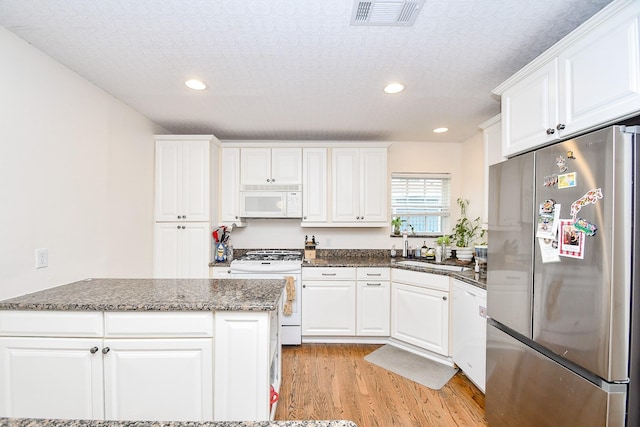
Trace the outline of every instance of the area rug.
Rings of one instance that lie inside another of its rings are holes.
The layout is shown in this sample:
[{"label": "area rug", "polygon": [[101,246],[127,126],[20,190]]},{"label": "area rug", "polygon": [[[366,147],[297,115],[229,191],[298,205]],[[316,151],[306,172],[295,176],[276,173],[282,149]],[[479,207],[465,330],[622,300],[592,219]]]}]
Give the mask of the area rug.
[{"label": "area rug", "polygon": [[439,390],[457,373],[458,369],[437,362],[398,348],[390,345],[384,345],[363,358],[371,363],[393,372],[408,379],[435,390]]}]

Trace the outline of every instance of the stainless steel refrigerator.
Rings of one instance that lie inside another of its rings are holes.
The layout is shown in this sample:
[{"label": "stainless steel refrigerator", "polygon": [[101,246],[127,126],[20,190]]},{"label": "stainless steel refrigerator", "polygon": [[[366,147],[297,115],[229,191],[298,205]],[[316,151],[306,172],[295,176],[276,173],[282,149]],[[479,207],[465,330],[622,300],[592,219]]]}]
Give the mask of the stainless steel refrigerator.
[{"label": "stainless steel refrigerator", "polygon": [[486,418],[491,427],[640,426],[640,346],[640,289],[635,286],[639,253],[640,223],[636,217],[639,186],[634,180],[639,177],[637,155],[639,128],[635,127],[613,126],[512,158],[490,168],[487,300],[488,317],[487,346]]}]

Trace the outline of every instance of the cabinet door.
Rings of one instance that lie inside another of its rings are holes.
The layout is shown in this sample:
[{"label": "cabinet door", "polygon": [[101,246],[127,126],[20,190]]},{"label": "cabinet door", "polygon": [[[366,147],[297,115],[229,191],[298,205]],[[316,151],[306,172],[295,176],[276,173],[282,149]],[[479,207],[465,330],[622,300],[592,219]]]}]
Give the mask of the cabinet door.
[{"label": "cabinet door", "polygon": [[303,151],[303,203],[303,223],[327,222],[327,148],[305,148]]},{"label": "cabinet door", "polygon": [[160,223],[156,222],[154,229],[153,278],[178,278],[179,276],[181,258],[180,253],[180,245],[179,241],[182,234],[182,224],[178,223]]},{"label": "cabinet door", "polygon": [[448,298],[448,292],[441,291],[403,284],[392,282],[391,335],[392,337],[431,351],[448,356],[448,321],[449,317]]},{"label": "cabinet door", "polygon": [[221,153],[220,177],[221,205],[220,207],[221,221],[231,223],[239,221],[240,204],[239,200],[240,194],[240,148],[231,147],[233,148],[222,148]]},{"label": "cabinet door", "polygon": [[210,195],[210,178],[209,141],[187,141],[181,143],[182,155],[182,174],[181,197],[182,197],[181,208],[182,220],[191,221],[209,221]]},{"label": "cabinet door", "polygon": [[271,148],[241,148],[241,185],[267,185],[271,183]]},{"label": "cabinet door", "polygon": [[302,335],[331,336],[339,335],[344,336],[354,336],[356,331],[355,327],[356,319],[356,281],[303,281],[302,298]]},{"label": "cabinet door", "polygon": [[332,153],[332,222],[354,222],[358,220],[360,215],[359,211],[360,207],[360,194],[359,149],[355,148],[333,148]]},{"label": "cabinet door", "polygon": [[209,223],[184,223],[185,228],[180,230],[181,237],[180,246],[180,254],[179,277],[186,278],[208,278],[208,266],[210,259],[210,250],[212,239],[209,232],[210,227]]},{"label": "cabinet door", "polygon": [[[271,339],[270,312],[216,312],[214,337],[215,343],[215,390],[216,394],[214,411],[215,421],[249,420],[260,421],[269,420],[270,363],[270,343]],[[275,350],[279,353],[279,346]]]},{"label": "cabinet door", "polygon": [[174,221],[181,219],[182,213],[181,209],[182,199],[181,189],[182,187],[182,151],[179,143],[175,141],[156,141],[155,174],[155,221]]},{"label": "cabinet door", "polygon": [[302,182],[302,148],[273,148],[271,156],[271,182],[278,185],[300,185]]},{"label": "cabinet door", "polygon": [[358,336],[389,336],[390,332],[390,281],[371,279],[373,280],[357,281],[357,320],[356,324]]},{"label": "cabinet door", "polygon": [[558,122],[558,101],[557,96],[558,66],[557,58],[516,84],[502,95],[502,147],[504,156],[509,156],[532,148],[557,139],[558,133],[555,128]]},{"label": "cabinet door", "polygon": [[639,27],[640,3],[634,1],[625,8],[566,49],[560,54],[559,59],[561,89],[560,102],[561,109],[560,120],[565,127],[563,134],[571,134],[637,112],[640,108],[640,50]]},{"label": "cabinet door", "polygon": [[136,340],[104,339],[104,348],[109,350],[104,356],[105,398],[105,418],[115,420],[142,420],[211,421],[213,417],[213,360],[211,339],[142,339]]},{"label": "cabinet door", "polygon": [[102,355],[99,351],[102,347],[102,339],[72,338],[0,338],[0,368],[1,372],[0,391],[0,417],[13,417],[58,419],[104,419],[103,406]]},{"label": "cabinet door", "polygon": [[387,148],[362,148],[360,151],[360,220],[366,222],[387,222],[388,203]]}]

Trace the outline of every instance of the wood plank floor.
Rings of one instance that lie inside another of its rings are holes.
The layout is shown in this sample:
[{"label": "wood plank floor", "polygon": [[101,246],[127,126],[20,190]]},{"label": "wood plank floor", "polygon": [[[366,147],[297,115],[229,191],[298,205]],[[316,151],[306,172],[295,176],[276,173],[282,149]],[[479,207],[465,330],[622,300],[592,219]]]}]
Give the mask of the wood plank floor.
[{"label": "wood plank floor", "polygon": [[459,426],[463,427],[488,426],[484,418],[484,395],[459,371],[441,390],[433,390],[365,361],[364,357],[381,345],[345,344],[304,344],[300,346],[284,346],[282,366],[283,372],[279,399],[275,420],[301,420],[346,419],[355,422],[359,427],[420,426]]}]

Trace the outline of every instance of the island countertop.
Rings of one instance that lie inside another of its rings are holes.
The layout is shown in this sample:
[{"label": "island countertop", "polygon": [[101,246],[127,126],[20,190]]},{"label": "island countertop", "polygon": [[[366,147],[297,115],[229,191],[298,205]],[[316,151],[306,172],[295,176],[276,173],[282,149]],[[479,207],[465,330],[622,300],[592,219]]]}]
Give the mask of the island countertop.
[{"label": "island countertop", "polygon": [[0,427],[356,427],[355,423],[345,420],[312,420],[290,421],[253,421],[231,422],[158,422],[136,421],[103,421],[69,420],[29,419],[9,418],[0,418]]},{"label": "island countertop", "polygon": [[276,310],[285,284],[285,280],[275,279],[87,279],[9,299],[0,301],[0,310],[51,310],[74,311],[271,311]]}]

